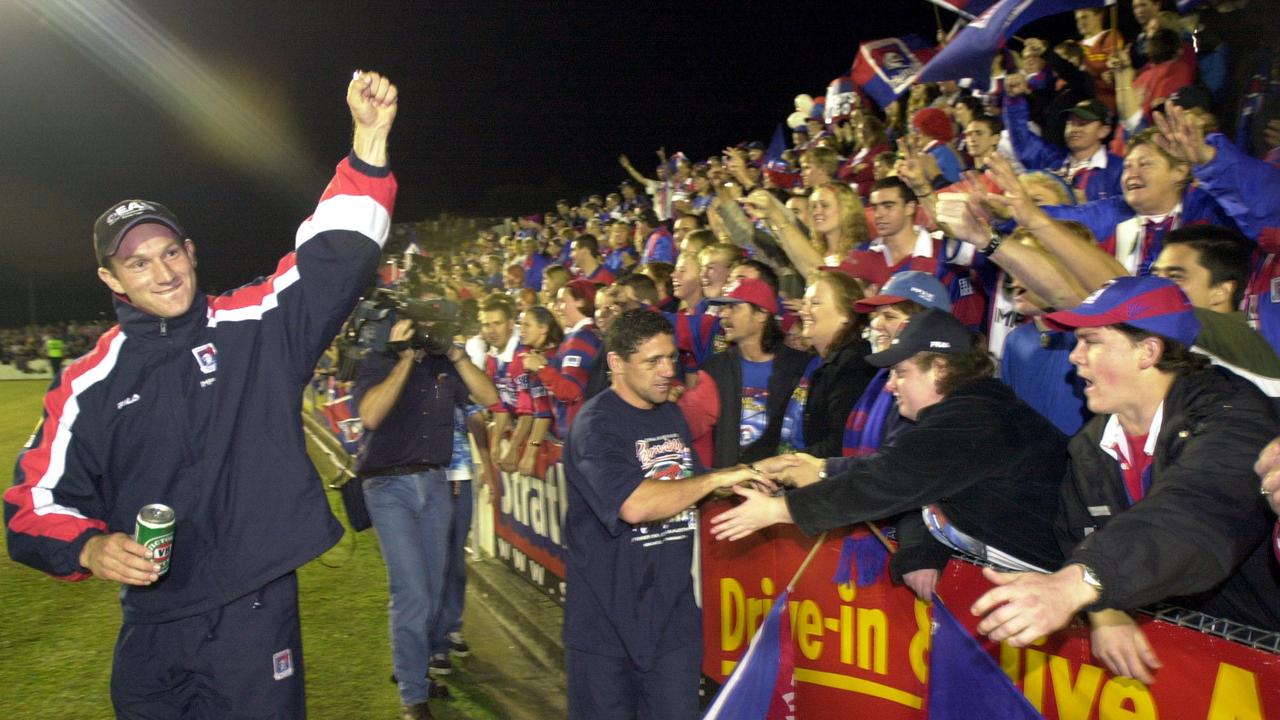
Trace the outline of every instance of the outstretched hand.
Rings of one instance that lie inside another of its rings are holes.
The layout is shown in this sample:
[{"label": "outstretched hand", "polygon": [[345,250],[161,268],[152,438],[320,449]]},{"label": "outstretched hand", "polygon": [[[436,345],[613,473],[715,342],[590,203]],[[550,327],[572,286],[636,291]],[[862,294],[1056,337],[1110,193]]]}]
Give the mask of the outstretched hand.
[{"label": "outstretched hand", "polygon": [[1037,205],[1019,181],[1011,164],[1005,158],[993,153],[987,168],[988,175],[997,183],[1003,192],[999,194],[980,193],[978,199],[993,206],[1007,211],[1019,225],[1033,231],[1052,221],[1047,214]]},{"label": "outstretched hand", "polygon": [[742,503],[718,515],[711,519],[711,531],[716,540],[725,540],[734,541],[745,538],[757,530],[781,522],[791,522],[791,517],[784,498],[771,496],[761,491],[740,486],[733,486],[733,492],[746,499]]},{"label": "outstretched hand", "polygon": [[1164,112],[1153,112],[1153,119],[1160,132],[1154,138],[1157,144],[1164,150],[1177,159],[1195,165],[1201,165],[1212,161],[1216,154],[1216,149],[1205,142],[1203,125],[1195,120],[1182,108],[1171,102],[1165,102]]},{"label": "outstretched hand", "polygon": [[976,629],[996,642],[1007,641],[1013,647],[1025,647],[1042,637],[1066,625],[1075,613],[1096,599],[1096,591],[1083,582],[1079,564],[1070,566],[1052,574],[1028,572],[1020,573],[1003,573],[990,568],[983,569],[984,577],[997,586],[980,597],[970,609],[974,616],[985,616]]},{"label": "outstretched hand", "polygon": [[1149,686],[1155,682],[1155,672],[1163,665],[1139,625],[1126,613],[1118,610],[1107,610],[1090,614],[1091,632],[1090,644],[1093,655],[1106,666],[1113,675],[1134,678]]}]

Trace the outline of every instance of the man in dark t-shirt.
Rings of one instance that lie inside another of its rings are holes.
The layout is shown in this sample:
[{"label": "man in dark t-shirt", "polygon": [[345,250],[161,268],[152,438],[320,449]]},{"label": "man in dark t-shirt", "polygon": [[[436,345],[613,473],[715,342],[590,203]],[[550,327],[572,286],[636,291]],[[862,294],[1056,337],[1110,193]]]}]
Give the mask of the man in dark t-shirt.
[{"label": "man in dark t-shirt", "polygon": [[660,315],[641,308],[623,313],[613,324],[606,340],[613,387],[585,403],[570,429],[564,452],[568,493],[566,528],[567,587],[563,639],[565,646],[570,718],[698,718],[698,687],[701,658],[701,618],[691,572],[698,520],[693,505],[712,491],[759,478],[757,473],[743,465],[697,476],[687,427],[680,410],[667,400],[677,368],[673,326]]}]

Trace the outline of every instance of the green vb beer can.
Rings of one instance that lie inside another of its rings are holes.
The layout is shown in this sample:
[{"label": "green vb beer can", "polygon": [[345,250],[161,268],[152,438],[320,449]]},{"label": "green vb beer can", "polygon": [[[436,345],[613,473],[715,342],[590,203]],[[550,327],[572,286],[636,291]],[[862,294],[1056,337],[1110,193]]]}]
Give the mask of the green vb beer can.
[{"label": "green vb beer can", "polygon": [[158,574],[163,575],[168,572],[174,536],[175,514],[171,507],[161,504],[149,504],[140,509],[137,516],[134,539],[152,551],[154,560],[159,566]]}]

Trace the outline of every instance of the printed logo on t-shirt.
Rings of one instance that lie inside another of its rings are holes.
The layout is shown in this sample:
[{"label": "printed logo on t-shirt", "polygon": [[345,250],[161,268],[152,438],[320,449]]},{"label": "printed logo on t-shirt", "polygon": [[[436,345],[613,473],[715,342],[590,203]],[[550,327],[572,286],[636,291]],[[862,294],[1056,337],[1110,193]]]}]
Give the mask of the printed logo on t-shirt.
[{"label": "printed logo on t-shirt", "polygon": [[1270,280],[1270,301],[1274,303],[1280,302],[1280,277],[1275,277]]},{"label": "printed logo on t-shirt", "polygon": [[743,387],[740,429],[740,447],[746,447],[757,441],[763,434],[768,422],[767,413],[767,406],[768,392],[766,388]]},{"label": "printed logo on t-shirt", "polygon": [[[693,473],[692,453],[677,433],[638,440],[635,444],[636,456],[645,479],[668,481],[690,477]],[[697,530],[696,512],[689,508],[667,519],[650,524],[633,527],[632,543],[640,543],[646,547],[655,546],[670,542],[688,540]]]}]

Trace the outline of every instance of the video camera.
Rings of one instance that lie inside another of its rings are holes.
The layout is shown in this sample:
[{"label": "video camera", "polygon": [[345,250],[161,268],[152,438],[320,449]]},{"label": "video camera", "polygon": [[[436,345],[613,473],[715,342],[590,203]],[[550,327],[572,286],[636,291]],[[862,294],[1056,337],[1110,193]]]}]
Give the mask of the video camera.
[{"label": "video camera", "polygon": [[[391,289],[377,289],[370,298],[360,301],[352,315],[348,333],[358,348],[380,352],[399,352],[405,349],[422,349],[431,355],[442,356],[446,354],[459,330],[457,305],[446,299],[419,299],[411,297],[408,284],[401,284]],[[402,317],[414,321],[414,333],[408,340],[393,342],[389,339],[391,329]]]}]

